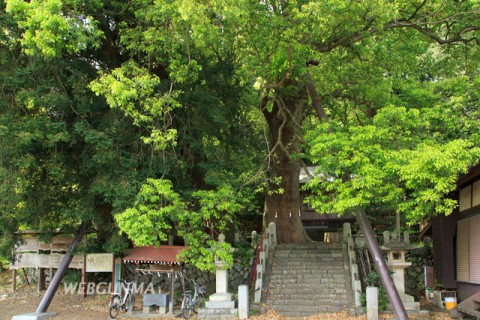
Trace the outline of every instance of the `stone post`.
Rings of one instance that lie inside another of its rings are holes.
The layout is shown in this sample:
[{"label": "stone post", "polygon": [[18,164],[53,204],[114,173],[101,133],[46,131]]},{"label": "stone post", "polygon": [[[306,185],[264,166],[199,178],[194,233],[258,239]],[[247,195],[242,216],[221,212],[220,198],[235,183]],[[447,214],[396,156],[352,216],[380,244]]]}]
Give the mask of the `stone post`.
[{"label": "stone post", "polygon": [[348,240],[351,236],[351,227],[350,223],[344,223],[343,226],[343,242],[347,242]]},{"label": "stone post", "polygon": [[351,274],[352,288],[355,288],[355,281],[358,280],[359,280],[359,275],[358,264],[351,264]]},{"label": "stone post", "polygon": [[383,234],[384,241],[384,245],[389,244],[390,242],[390,232],[388,231],[384,231]]},{"label": "stone post", "polygon": [[376,287],[367,287],[366,290],[367,315],[367,320],[378,320],[378,288]]},{"label": "stone post", "polygon": [[409,244],[410,244],[410,242],[409,231],[404,231],[404,243]]},{"label": "stone post", "polygon": [[253,246],[251,247],[255,249],[258,245],[259,244],[258,235],[256,231],[252,231],[251,236],[252,240],[251,244]]},{"label": "stone post", "polygon": [[361,281],[359,280],[355,280],[354,283],[354,297],[355,307],[361,307],[361,298],[362,288]]},{"label": "stone post", "polygon": [[270,222],[268,226],[269,232],[269,237],[270,247],[273,251],[275,249],[277,242],[276,229],[276,225],[274,222]]},{"label": "stone post", "polygon": [[262,270],[262,272],[265,272],[266,268],[266,255],[264,251],[263,251],[259,253],[259,264],[257,268]]},{"label": "stone post", "polygon": [[[230,293],[228,293],[228,270],[224,268],[224,263],[221,261],[216,261],[217,270],[216,271],[216,293],[210,296],[208,301],[206,303],[206,308],[213,308],[211,309],[220,308],[228,308],[233,309],[235,304]],[[220,243],[224,242],[225,238],[225,234],[220,234],[218,238],[218,242]]]},{"label": "stone post", "polygon": [[249,307],[249,303],[248,305],[249,300],[248,287],[247,285],[240,285],[238,288],[238,311],[239,319],[248,319]]},{"label": "stone post", "polygon": [[264,238],[262,242],[263,249],[263,253],[264,252],[267,257],[268,255],[268,254],[270,247],[269,249],[269,244],[268,237],[266,238]]}]

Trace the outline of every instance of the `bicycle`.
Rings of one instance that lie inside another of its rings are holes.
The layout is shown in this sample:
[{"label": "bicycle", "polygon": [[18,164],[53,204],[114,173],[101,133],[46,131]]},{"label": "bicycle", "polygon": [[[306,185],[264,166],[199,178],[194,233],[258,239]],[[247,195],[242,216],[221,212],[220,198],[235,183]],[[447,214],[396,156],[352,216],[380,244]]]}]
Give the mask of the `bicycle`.
[{"label": "bicycle", "polygon": [[110,318],[115,319],[118,315],[120,309],[127,312],[131,301],[133,286],[134,281],[128,282],[124,280],[120,280],[126,285],[120,289],[122,292],[122,288],[125,288],[124,295],[122,299],[121,293],[115,293],[110,296],[109,309],[109,314]]},{"label": "bicycle", "polygon": [[183,295],[181,309],[182,309],[182,313],[184,318],[187,319],[190,317],[192,310],[194,313],[198,313],[198,309],[200,305],[200,301],[196,301],[200,295],[204,296],[206,292],[206,288],[205,287],[200,285],[193,280],[192,281],[194,284],[194,294],[192,298],[191,291],[191,290],[186,291]]}]

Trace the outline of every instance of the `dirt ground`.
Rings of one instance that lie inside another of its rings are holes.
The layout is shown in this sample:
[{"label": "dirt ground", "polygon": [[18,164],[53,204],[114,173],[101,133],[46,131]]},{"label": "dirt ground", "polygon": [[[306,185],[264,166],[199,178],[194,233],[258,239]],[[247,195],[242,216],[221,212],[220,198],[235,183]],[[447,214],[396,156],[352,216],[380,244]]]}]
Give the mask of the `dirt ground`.
[{"label": "dirt ground", "polygon": [[[109,319],[108,314],[108,294],[90,296],[84,299],[81,295],[75,294],[66,294],[59,292],[55,296],[48,310],[52,312],[56,312],[57,316],[51,319],[59,320],[61,319],[70,320],[80,320]],[[9,320],[15,315],[34,312],[44,294],[38,294],[35,285],[19,287],[15,293],[11,292],[9,280],[9,274],[3,273],[0,277],[0,320]],[[249,319],[258,320],[283,320],[287,319],[295,320],[299,319],[306,320],[338,320],[343,319],[362,320],[366,318],[364,315],[353,317],[349,316],[347,312],[328,314],[321,314],[316,316],[300,318],[286,318],[269,311],[267,314],[251,316]],[[436,310],[427,304],[423,306],[431,310],[429,315],[410,316],[410,319],[419,320],[444,320],[451,319],[449,313],[440,310]],[[382,314],[379,319],[395,319],[394,315],[390,314]],[[121,312],[118,319],[136,319]],[[158,317],[141,318],[144,319],[162,319]]]}]

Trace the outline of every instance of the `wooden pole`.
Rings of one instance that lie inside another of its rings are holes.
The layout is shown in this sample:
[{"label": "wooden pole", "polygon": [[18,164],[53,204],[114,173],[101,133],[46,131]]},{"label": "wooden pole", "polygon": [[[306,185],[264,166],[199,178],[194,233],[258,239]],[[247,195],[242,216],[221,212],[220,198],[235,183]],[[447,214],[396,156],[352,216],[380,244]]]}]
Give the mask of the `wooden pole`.
[{"label": "wooden pole", "polygon": [[167,312],[171,315],[173,315],[173,308],[174,290],[174,272],[171,272],[170,275],[170,291],[169,308],[169,312]]},{"label": "wooden pole", "polygon": [[139,277],[139,273],[137,270],[139,265],[137,262],[135,269],[134,279],[133,284],[131,296],[131,302],[129,306],[129,312],[132,313],[133,313],[134,309],[135,299],[136,294],[136,290],[138,286],[137,282]]},{"label": "wooden pole", "polygon": [[38,271],[37,291],[39,293],[41,293],[45,288],[45,284],[44,286],[45,280],[45,275],[44,268],[39,268]]},{"label": "wooden pole", "polygon": [[364,235],[367,246],[372,256],[374,264],[382,282],[389,300],[393,308],[396,315],[399,320],[407,320],[409,319],[405,308],[391,276],[387,265],[384,259],[372,230],[370,223],[363,209],[359,209],[356,214],[361,230]]},{"label": "wooden pole", "polygon": [[76,234],[69,247],[61,262],[55,275],[51,281],[49,286],[38,307],[37,308],[36,313],[42,313],[46,312],[59,286],[64,275],[67,270],[70,263],[73,258],[73,254],[76,247],[86,232],[87,226],[87,222],[82,222],[78,229]]},{"label": "wooden pole", "polygon": [[84,255],[83,267],[81,273],[82,271],[81,282],[83,285],[83,293],[82,291],[83,298],[86,298],[87,296],[87,281],[86,264],[86,255]]},{"label": "wooden pole", "polygon": [[25,268],[22,268],[23,275],[25,279],[26,284],[29,286],[30,286],[30,282],[28,278],[28,276],[25,270]]},{"label": "wooden pole", "polygon": [[111,293],[115,292],[114,291],[115,285],[115,271],[116,273],[115,264],[115,256],[113,256],[112,263],[112,277],[110,289]]},{"label": "wooden pole", "polygon": [[15,292],[16,290],[16,269],[12,269],[12,291]]}]

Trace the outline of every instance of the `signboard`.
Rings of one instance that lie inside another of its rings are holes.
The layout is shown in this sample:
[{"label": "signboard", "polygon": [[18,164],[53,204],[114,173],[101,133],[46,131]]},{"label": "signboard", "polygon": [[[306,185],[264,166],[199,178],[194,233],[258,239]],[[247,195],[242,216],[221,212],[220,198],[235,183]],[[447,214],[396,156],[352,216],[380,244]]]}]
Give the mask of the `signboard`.
[{"label": "signboard", "polygon": [[86,257],[86,272],[113,272],[114,255],[109,253],[101,253],[99,254],[87,254]]}]

